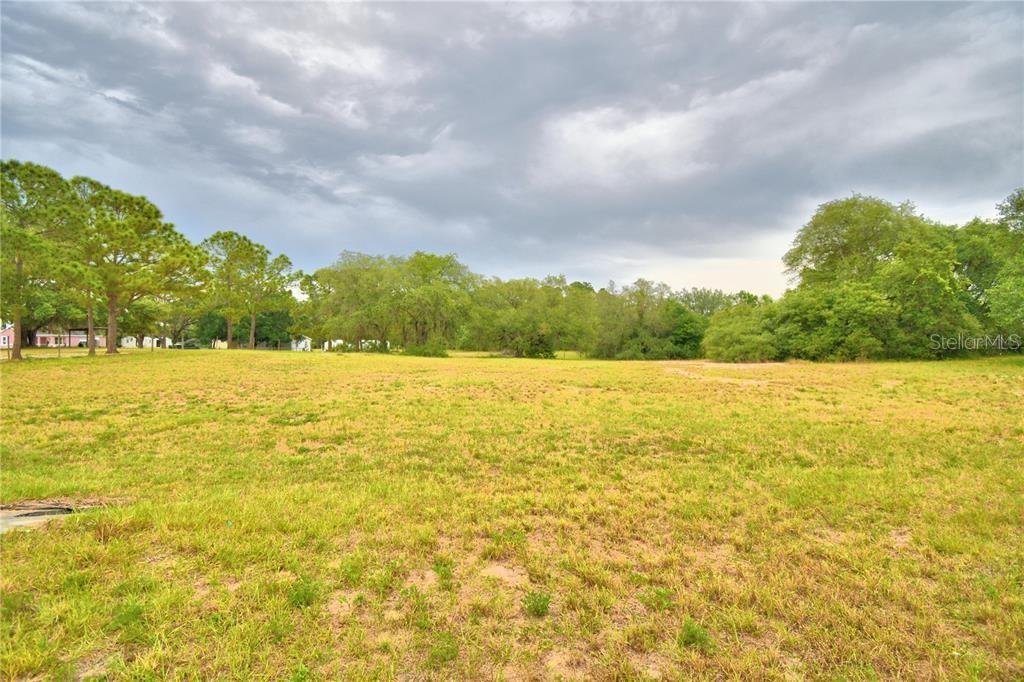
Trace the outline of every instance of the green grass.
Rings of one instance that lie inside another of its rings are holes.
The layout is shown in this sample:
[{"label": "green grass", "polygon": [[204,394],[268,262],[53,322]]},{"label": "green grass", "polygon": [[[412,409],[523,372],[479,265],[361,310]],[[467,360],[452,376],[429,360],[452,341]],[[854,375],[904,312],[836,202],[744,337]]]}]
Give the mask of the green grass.
[{"label": "green grass", "polygon": [[226,351],[160,352],[2,364],[2,501],[63,498],[108,504],[2,536],[0,595],[0,678],[224,678],[237,679],[522,678],[1022,678],[1024,663],[1024,358],[917,363],[722,365],[698,362],[536,361],[467,356],[438,359],[378,355]]},{"label": "green grass", "polygon": [[524,599],[524,610],[531,616],[539,618],[548,615],[550,607],[551,595],[543,592],[529,592]]}]

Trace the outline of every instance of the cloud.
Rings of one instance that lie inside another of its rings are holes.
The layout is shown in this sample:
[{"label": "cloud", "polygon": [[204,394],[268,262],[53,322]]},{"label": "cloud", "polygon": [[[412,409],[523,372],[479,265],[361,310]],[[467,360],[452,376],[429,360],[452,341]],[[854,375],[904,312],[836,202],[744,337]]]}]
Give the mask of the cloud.
[{"label": "cloud", "polygon": [[260,85],[255,79],[235,73],[229,66],[222,64],[213,64],[207,75],[210,87],[221,93],[225,93],[250,105],[265,109],[269,114],[294,116],[300,113],[298,109],[261,91]]},{"label": "cloud", "polygon": [[152,198],[187,235],[198,240],[219,228],[239,229],[312,270],[344,249],[400,254],[416,249],[457,252],[476,271],[508,276],[558,273],[599,283],[645,275],[679,286],[707,285],[777,292],[784,286],[779,256],[818,202],[865,191],[896,201],[911,198],[939,220],[960,221],[972,211],[992,213],[994,204],[1021,183],[1024,160],[1024,7],[1012,4],[876,3],[800,4],[570,4],[90,3],[75,4],[6,2],[1,5],[3,154],[43,162],[69,175],[80,173]]},{"label": "cloud", "polygon": [[425,151],[406,154],[384,154],[362,155],[358,161],[367,175],[386,180],[398,182],[419,182],[443,176],[459,175],[480,168],[488,163],[488,157],[465,142],[451,138],[452,126],[448,125],[431,140],[429,148]]},{"label": "cloud", "polygon": [[613,191],[620,190],[627,191],[636,183],[681,181],[688,177],[711,169],[711,164],[700,159],[703,144],[710,132],[697,115],[686,111],[631,116],[620,108],[603,107],[555,117],[544,124],[542,140],[533,172],[533,182],[544,188],[577,185]]}]

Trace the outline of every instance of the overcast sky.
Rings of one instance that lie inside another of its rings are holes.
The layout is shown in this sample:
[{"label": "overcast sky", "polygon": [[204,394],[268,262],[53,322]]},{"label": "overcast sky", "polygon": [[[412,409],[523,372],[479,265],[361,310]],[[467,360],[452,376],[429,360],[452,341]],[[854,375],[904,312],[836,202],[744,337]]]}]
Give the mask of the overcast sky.
[{"label": "overcast sky", "polygon": [[709,286],[778,294],[786,287],[779,258],[819,202],[859,192],[915,202],[926,215],[951,223],[994,214],[994,204],[1024,182],[1024,7],[1020,4],[471,4],[361,5],[260,3],[26,4],[4,0],[2,12],[2,156],[41,162],[69,176],[80,173],[153,200],[184,233],[197,241],[218,229],[235,229],[289,256],[304,270],[326,265],[343,249],[399,255],[419,249],[455,253],[475,271],[505,277],[559,274],[600,284],[646,276],[678,287]]}]

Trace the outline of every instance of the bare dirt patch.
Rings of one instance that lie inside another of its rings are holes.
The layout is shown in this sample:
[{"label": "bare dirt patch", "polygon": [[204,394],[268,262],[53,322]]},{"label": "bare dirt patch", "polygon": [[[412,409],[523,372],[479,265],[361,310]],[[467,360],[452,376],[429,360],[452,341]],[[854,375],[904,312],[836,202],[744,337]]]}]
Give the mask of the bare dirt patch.
[{"label": "bare dirt patch", "polygon": [[712,545],[708,547],[695,549],[695,557],[697,562],[717,573],[722,573],[734,575],[739,573],[738,562],[735,549],[732,545],[723,543]]},{"label": "bare dirt patch", "polygon": [[586,661],[581,655],[563,650],[555,650],[548,654],[544,661],[544,668],[547,676],[554,679],[577,680],[588,679]]},{"label": "bare dirt patch", "polygon": [[911,531],[907,528],[902,527],[893,529],[889,534],[889,541],[892,547],[896,549],[905,549],[911,544],[912,538]]},{"label": "bare dirt patch", "polygon": [[664,678],[664,671],[668,665],[658,654],[649,653],[645,654],[631,654],[628,656],[633,669],[642,672],[646,679],[659,680]]},{"label": "bare dirt patch", "polygon": [[108,653],[100,653],[88,657],[79,662],[78,667],[77,680],[87,680],[100,678],[104,678],[107,671]]},{"label": "bare dirt patch", "polygon": [[339,590],[332,593],[328,599],[327,604],[327,612],[335,619],[341,619],[347,616],[352,612],[353,604],[353,595],[348,592]]},{"label": "bare dirt patch", "polygon": [[194,584],[194,590],[195,596],[199,601],[205,600],[209,596],[210,590],[209,584],[205,580],[201,579]]},{"label": "bare dirt patch", "polygon": [[[666,369],[667,372],[698,380],[705,381],[738,385],[768,385],[773,382],[763,379],[754,379],[723,376],[712,374],[708,374],[680,367],[670,367]],[[730,364],[725,366],[732,367]]]},{"label": "bare dirt patch", "polygon": [[17,527],[28,528],[39,527],[54,519],[94,508],[123,504],[125,500],[118,498],[73,498],[62,497],[39,500],[25,500],[4,505],[0,505],[0,534]]},{"label": "bare dirt patch", "polygon": [[375,640],[377,647],[381,649],[399,651],[399,652],[408,650],[412,643],[412,634],[404,630],[392,630],[388,629],[381,632],[376,635]]},{"label": "bare dirt patch", "polygon": [[527,574],[523,569],[495,562],[491,562],[485,566],[481,573],[481,575],[498,579],[506,585],[510,587],[523,587],[527,585],[529,581]]},{"label": "bare dirt patch", "polygon": [[433,588],[437,584],[438,580],[437,575],[432,571],[419,569],[411,572],[406,582],[406,585],[415,587],[421,591]]}]

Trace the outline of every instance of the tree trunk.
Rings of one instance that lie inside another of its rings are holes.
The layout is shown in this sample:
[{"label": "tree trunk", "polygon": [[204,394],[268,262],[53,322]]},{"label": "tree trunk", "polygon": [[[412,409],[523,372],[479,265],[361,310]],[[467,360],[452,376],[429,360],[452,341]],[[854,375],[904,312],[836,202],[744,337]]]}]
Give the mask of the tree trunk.
[{"label": "tree trunk", "polygon": [[[13,333],[10,360],[22,360],[22,313],[19,306],[15,306],[13,325]],[[22,284],[23,266],[23,260],[17,256],[15,257],[16,281],[20,285]]]},{"label": "tree trunk", "polygon": [[145,338],[144,334],[135,334],[136,342],[136,347],[141,350],[144,346],[144,338]]},{"label": "tree trunk", "polygon": [[20,310],[14,313],[11,353],[10,360],[22,360],[22,324]]},{"label": "tree trunk", "polygon": [[233,348],[233,321],[230,317],[226,317],[226,332],[227,340],[226,338],[227,348],[229,349]]},{"label": "tree trunk", "polygon": [[256,329],[256,313],[252,312],[250,315],[250,320],[249,339],[248,346],[250,350],[255,349]]},{"label": "tree trunk", "polygon": [[10,342],[10,359],[22,359],[22,313],[18,312],[14,312],[14,327]]},{"label": "tree trunk", "polygon": [[106,354],[117,354],[117,316],[118,312],[116,295],[108,295],[107,311],[108,313],[106,342]]},{"label": "tree trunk", "polygon": [[87,340],[88,356],[95,356],[96,352],[96,346],[94,330],[95,329],[94,318],[94,305],[91,299],[90,299],[87,305]]}]

